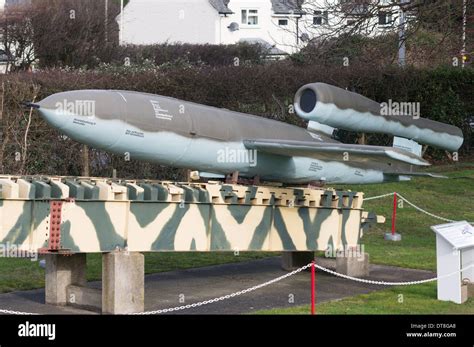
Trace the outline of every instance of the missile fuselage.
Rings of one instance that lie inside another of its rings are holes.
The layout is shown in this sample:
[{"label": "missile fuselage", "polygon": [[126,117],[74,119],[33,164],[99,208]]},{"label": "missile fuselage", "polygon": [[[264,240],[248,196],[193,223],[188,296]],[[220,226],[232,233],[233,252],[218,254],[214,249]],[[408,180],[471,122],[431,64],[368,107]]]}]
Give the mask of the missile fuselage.
[{"label": "missile fuselage", "polygon": [[300,156],[283,156],[248,149],[244,144],[245,139],[264,139],[277,141],[304,141],[308,143],[338,143],[335,140],[293,125],[261,117],[231,111],[157,95],[127,91],[105,90],[78,90],[51,95],[38,103],[40,113],[48,123],[70,138],[93,147],[121,155],[127,160],[133,159],[150,161],[164,165],[222,174],[228,174],[237,170],[241,176],[252,177],[257,176],[264,180],[271,180],[289,183],[300,183],[323,180],[327,182],[344,183],[375,183],[394,179],[383,174],[383,165],[375,161],[355,162],[345,160],[342,156],[337,160],[321,160]]}]

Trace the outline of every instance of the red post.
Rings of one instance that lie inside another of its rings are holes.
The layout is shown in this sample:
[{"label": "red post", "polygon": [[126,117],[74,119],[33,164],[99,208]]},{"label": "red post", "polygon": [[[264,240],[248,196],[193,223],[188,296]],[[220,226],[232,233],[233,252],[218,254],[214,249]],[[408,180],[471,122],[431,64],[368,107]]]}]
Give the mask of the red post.
[{"label": "red post", "polygon": [[393,236],[395,234],[396,230],[396,221],[397,203],[397,194],[398,193],[394,192],[393,206],[392,221],[392,229],[391,231]]},{"label": "red post", "polygon": [[315,313],[315,272],[315,263],[316,262],[312,261],[311,270],[311,315],[314,315]]}]

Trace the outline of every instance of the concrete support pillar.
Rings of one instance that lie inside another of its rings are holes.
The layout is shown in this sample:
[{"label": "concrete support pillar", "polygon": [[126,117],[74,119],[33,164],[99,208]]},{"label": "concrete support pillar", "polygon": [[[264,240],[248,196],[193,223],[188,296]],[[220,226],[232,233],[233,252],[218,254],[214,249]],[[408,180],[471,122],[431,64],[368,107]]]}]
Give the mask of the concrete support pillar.
[{"label": "concrete support pillar", "polygon": [[67,295],[67,289],[69,285],[73,285],[86,286],[86,254],[61,255],[59,254],[46,254],[45,289],[45,298],[46,304],[59,305],[66,305],[68,300]]},{"label": "concrete support pillar", "polygon": [[343,253],[336,255],[336,272],[346,275],[354,277],[363,277],[369,275],[369,253],[357,253],[357,256],[349,255]]},{"label": "concrete support pillar", "polygon": [[109,314],[125,314],[144,311],[144,255],[137,252],[114,251],[114,252],[103,254],[102,259],[102,313]]},{"label": "concrete support pillar", "polygon": [[293,251],[289,252],[282,252],[282,263],[281,265],[284,270],[289,271],[296,269],[308,264],[315,259],[315,251]]}]

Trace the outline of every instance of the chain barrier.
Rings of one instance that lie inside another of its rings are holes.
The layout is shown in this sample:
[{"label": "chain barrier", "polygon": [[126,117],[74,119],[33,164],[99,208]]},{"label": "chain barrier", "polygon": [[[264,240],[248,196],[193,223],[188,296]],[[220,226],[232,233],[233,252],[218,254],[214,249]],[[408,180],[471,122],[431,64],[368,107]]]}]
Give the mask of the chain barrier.
[{"label": "chain barrier", "polygon": [[[436,219],[448,222],[456,222],[456,220],[452,220],[441,216],[439,216],[427,211],[411,202],[399,193],[396,193],[398,197],[417,210],[427,215]],[[364,201],[367,201],[374,200],[390,196],[393,196],[395,193],[393,192],[389,193],[372,197],[364,198]],[[474,222],[469,222],[467,223],[474,224]]]},{"label": "chain barrier", "polygon": [[150,315],[166,313],[178,311],[191,308],[199,307],[205,305],[210,304],[228,299],[248,293],[264,287],[282,280],[294,275],[312,266],[312,262],[306,265],[286,274],[266,282],[243,290],[222,296],[212,299],[196,303],[179,306],[170,308],[144,312],[133,313],[133,315]]},{"label": "chain barrier", "polygon": [[390,193],[389,193],[381,195],[365,198],[364,196],[363,200],[364,202],[367,201],[378,199],[390,196],[392,196],[395,194],[392,192]]},{"label": "chain barrier", "polygon": [[[259,289],[280,281],[292,276],[312,266],[313,262],[306,265],[286,274],[258,285],[236,292],[211,299],[195,303],[158,310],[133,313],[130,315],[152,315],[161,314],[179,311],[192,308],[199,307],[239,296]],[[379,281],[354,277],[342,274],[314,263],[315,268],[325,272],[334,276],[358,282],[375,285],[390,286],[404,286],[420,284],[432,282],[452,276],[474,267],[474,263],[460,270],[438,277],[428,279],[402,282],[395,282]],[[0,310],[0,313],[14,315],[38,315],[38,313],[33,313],[8,310]]]},{"label": "chain barrier", "polygon": [[[190,308],[198,307],[231,298],[253,291],[291,276],[302,271],[307,268],[311,267],[313,263],[310,263],[292,272],[267,282],[241,291],[226,295],[217,298],[196,303],[159,310],[135,313],[132,315],[152,315],[173,312]],[[423,280],[400,282],[394,282],[380,281],[358,278],[342,274],[319,265],[315,263],[315,268],[335,276],[362,283],[387,286],[404,286],[413,285],[437,281],[437,280],[447,278],[467,270],[474,267],[474,263],[464,268],[446,275]]]}]

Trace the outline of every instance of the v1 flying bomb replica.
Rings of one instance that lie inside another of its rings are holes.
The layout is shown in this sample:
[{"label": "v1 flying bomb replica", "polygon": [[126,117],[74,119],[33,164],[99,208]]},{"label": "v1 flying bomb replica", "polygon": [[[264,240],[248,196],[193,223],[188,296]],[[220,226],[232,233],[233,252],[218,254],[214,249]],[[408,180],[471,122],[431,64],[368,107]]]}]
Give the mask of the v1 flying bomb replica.
[{"label": "v1 flying bomb replica", "polygon": [[[31,106],[36,108],[48,123],[72,139],[96,148],[137,159],[174,167],[198,170],[202,176],[223,176],[238,171],[240,176],[290,184],[299,184],[313,182],[344,183],[352,184],[407,180],[413,175],[431,175],[414,171],[414,167],[430,165],[416,149],[418,142],[455,152],[463,143],[463,135],[459,128],[431,120],[403,115],[390,116],[382,114],[380,104],[361,95],[333,86],[322,83],[304,85],[296,94],[294,104],[296,114],[309,122],[307,129],[270,119],[180,100],[174,98],[130,91],[108,90],[82,90],[62,92],[50,96]],[[340,143],[331,136],[334,128],[365,132],[375,132],[393,135],[411,144],[405,148],[347,144]]]}]

